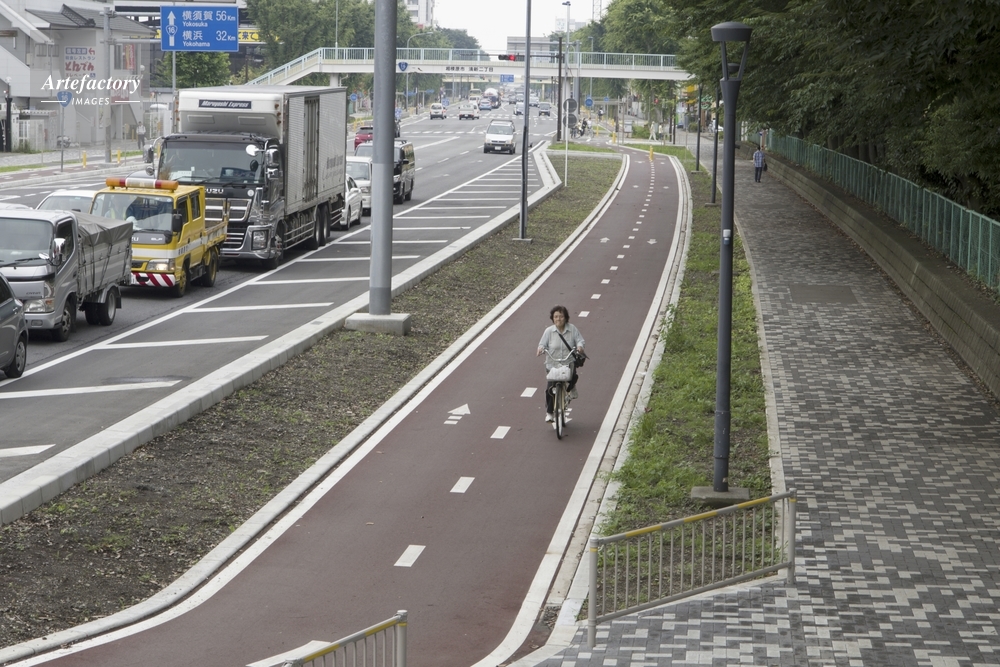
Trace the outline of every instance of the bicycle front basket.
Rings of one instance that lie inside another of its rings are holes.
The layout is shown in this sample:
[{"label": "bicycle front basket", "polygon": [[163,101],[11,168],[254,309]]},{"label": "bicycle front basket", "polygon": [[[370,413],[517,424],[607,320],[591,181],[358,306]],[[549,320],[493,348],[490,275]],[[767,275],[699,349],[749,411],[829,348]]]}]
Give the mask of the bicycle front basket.
[{"label": "bicycle front basket", "polygon": [[550,369],[547,374],[547,380],[550,381],[559,382],[570,381],[572,377],[572,370],[570,366],[557,366]]}]

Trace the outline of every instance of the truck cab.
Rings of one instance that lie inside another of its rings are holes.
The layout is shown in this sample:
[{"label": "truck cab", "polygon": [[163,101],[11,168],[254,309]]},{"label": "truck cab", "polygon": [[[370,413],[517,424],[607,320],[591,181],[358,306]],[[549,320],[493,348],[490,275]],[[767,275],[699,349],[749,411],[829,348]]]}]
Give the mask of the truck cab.
[{"label": "truck cab", "polygon": [[210,288],[215,283],[220,261],[220,248],[226,237],[227,214],[215,220],[207,220],[205,188],[149,178],[127,178],[113,177],[106,180],[107,187],[95,194],[92,213],[105,217],[129,221],[133,223],[131,285],[169,289],[177,297],[183,297],[192,281]]}]

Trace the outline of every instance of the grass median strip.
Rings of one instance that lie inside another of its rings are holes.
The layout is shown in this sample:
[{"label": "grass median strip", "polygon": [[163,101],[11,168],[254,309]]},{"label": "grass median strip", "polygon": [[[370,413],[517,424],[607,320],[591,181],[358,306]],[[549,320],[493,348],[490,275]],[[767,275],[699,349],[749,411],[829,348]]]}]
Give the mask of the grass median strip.
[{"label": "grass median strip", "polygon": [[570,186],[557,192],[528,215],[529,244],[510,241],[516,222],[394,300],[391,310],[412,315],[411,335],[399,338],[339,330],[262,379],[142,447],[92,478],[23,518],[0,529],[0,646],[8,646],[114,613],[156,593],[191,566],[345,436],[515,288],[582,222],[609,189],[621,166],[615,160],[570,157]]},{"label": "grass median strip", "polygon": [[[689,174],[693,201],[693,228],[681,293],[669,330],[664,335],[664,354],[656,370],[648,407],[632,434],[627,462],[612,476],[621,484],[614,509],[607,516],[601,533],[610,535],[698,513],[706,508],[689,497],[692,486],[712,486],[718,318],[720,207],[703,205],[711,199],[711,173],[691,173],[695,162],[684,148],[654,147],[654,152],[679,156]],[[759,354],[756,317],[749,267],[737,229],[734,250],[730,486],[749,488],[752,499],[771,494],[763,384]]]}]

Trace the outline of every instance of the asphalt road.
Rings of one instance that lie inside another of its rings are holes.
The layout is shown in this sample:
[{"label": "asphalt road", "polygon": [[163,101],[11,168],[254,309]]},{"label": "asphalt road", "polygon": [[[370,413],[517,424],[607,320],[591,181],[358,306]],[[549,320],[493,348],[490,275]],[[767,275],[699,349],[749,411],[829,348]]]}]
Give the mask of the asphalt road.
[{"label": "asphalt road", "polygon": [[[0,415],[16,415],[16,428],[6,430],[0,442],[0,494],[3,498],[3,482],[123,421],[235,360],[256,353],[294,329],[368,291],[369,238],[366,218],[360,228],[334,233],[331,243],[315,252],[293,251],[279,269],[265,274],[256,264],[226,262],[214,288],[195,287],[182,299],[174,299],[162,291],[135,287],[123,289],[123,304],[112,327],[91,326],[80,316],[76,333],[66,343],[56,343],[43,334],[31,338],[27,371],[20,380],[0,380]],[[393,273],[400,273],[466,235],[520,201],[520,157],[482,154],[483,133],[491,117],[511,117],[501,109],[474,121],[416,119],[404,125],[403,134],[415,144],[417,168],[413,201],[394,207]],[[62,182],[20,186],[10,182],[1,192],[6,201],[34,205],[55,188],[100,188],[104,177],[79,175]],[[535,123],[535,144],[554,129],[554,122],[544,118]],[[531,160],[529,190],[537,190],[541,183]]]},{"label": "asphalt road", "polygon": [[[495,665],[508,657],[527,633],[566,547],[594,474],[587,461],[601,460],[606,442],[597,435],[618,418],[613,399],[623,377],[629,381],[634,348],[649,337],[649,315],[669,257],[680,210],[680,173],[668,159],[633,158],[616,196],[575,247],[424,390],[212,582],[167,614],[55,653],[18,664],[187,666],[192,664],[245,665],[316,640],[333,641],[405,609],[410,612],[408,665]],[[534,352],[552,304],[565,304],[585,337],[591,359],[581,373],[580,398],[574,402],[566,437],[560,441],[544,420],[544,370]],[[267,333],[282,316],[269,316],[240,333]],[[318,298],[309,284],[299,284],[302,301]],[[192,327],[215,315],[190,315]]]}]

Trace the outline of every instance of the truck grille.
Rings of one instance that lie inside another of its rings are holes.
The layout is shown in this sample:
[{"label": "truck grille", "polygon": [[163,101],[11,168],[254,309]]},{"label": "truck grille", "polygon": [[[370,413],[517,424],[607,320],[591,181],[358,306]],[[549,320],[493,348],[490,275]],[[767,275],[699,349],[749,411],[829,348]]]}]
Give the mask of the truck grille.
[{"label": "truck grille", "polygon": [[240,221],[235,222],[231,219],[227,229],[226,239],[223,244],[223,252],[229,251],[233,252],[238,251],[242,248],[247,228],[247,223]]},{"label": "truck grille", "polygon": [[[251,199],[241,198],[231,198],[229,201],[229,220],[231,225],[234,222],[245,221],[249,215]],[[206,221],[219,222],[223,220],[224,203],[226,199],[222,198],[213,197],[211,198],[206,198]]]}]

